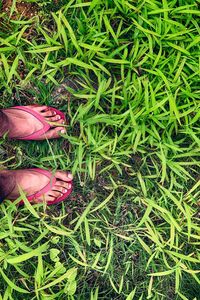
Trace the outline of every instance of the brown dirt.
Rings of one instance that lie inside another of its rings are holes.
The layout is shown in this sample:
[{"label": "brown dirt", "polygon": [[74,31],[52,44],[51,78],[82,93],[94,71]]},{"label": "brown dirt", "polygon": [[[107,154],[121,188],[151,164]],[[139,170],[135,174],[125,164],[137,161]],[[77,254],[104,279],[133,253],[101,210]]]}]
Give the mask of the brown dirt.
[{"label": "brown dirt", "polygon": [[[22,1],[18,1],[17,0],[16,5],[14,12],[11,17],[13,19],[15,19],[19,17],[20,16],[22,16],[29,19],[36,15],[37,15],[39,9],[37,4],[35,3],[30,3]],[[7,14],[11,12],[11,9],[13,2],[12,0],[3,0],[3,2],[2,11],[7,13]]]}]

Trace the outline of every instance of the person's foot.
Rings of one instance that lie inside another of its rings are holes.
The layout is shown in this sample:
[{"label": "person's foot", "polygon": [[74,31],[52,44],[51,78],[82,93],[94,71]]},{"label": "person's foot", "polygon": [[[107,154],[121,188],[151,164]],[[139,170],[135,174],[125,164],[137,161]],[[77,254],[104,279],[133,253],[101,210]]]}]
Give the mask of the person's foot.
[{"label": "person's foot", "polygon": [[[18,109],[10,108],[12,109],[6,109],[1,110],[6,114],[8,122],[7,126],[9,139],[10,138],[25,137],[30,135],[43,128],[43,124],[35,117],[29,113],[25,111]],[[60,133],[65,133],[66,129],[62,126],[58,125],[64,125],[65,121],[61,119],[61,117],[51,110],[46,106],[25,106],[30,109],[40,114],[44,119],[47,122],[51,125],[51,129],[46,132],[39,137],[39,140],[56,138],[60,137]],[[56,125],[50,122],[56,123]]]},{"label": "person's foot", "polygon": [[[12,200],[16,200],[20,196],[19,187],[24,191],[27,197],[35,194],[39,192],[52,181],[46,176],[32,169],[25,169],[23,170],[13,170],[15,171],[10,170],[2,171],[7,175],[10,180],[14,178],[15,183],[14,188],[7,197],[7,199]],[[50,190],[35,200],[30,201],[33,203],[44,202],[42,201],[49,202],[53,202],[58,198],[63,196],[68,190],[72,188],[71,182],[73,178],[72,174],[68,172],[62,171],[57,171],[51,176],[57,178],[55,183]]]}]

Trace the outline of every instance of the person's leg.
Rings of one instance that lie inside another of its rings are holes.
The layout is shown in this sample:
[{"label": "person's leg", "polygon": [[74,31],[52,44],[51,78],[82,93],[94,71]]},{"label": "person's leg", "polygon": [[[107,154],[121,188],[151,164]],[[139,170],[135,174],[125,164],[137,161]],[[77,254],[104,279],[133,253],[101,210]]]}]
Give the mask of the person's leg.
[{"label": "person's leg", "polygon": [[9,124],[7,115],[1,110],[0,111],[0,137],[2,137],[8,130],[8,124]]},{"label": "person's leg", "polygon": [[0,171],[0,203],[10,194],[15,187],[15,179],[13,175],[5,170],[1,170],[3,171]]},{"label": "person's leg", "polygon": [[[5,170],[1,171],[0,172],[0,202],[7,197],[10,192],[11,192],[15,185],[15,181],[13,176],[12,175],[7,173],[7,171],[3,171]],[[2,137],[8,130],[8,119],[6,115],[0,109],[0,137]]]},{"label": "person's leg", "polygon": [[[10,174],[3,170],[4,171],[0,171],[0,203],[7,197],[14,187],[15,186],[15,182],[14,177]],[[8,119],[6,115],[0,109],[0,137],[2,137],[8,130]]]}]

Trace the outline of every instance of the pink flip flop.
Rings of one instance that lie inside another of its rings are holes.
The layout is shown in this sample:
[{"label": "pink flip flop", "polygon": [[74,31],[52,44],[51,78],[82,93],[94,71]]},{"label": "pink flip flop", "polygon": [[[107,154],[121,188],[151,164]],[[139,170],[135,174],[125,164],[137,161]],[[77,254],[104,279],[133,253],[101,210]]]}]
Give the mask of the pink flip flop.
[{"label": "pink flip flop", "polygon": [[[18,109],[26,112],[32,115],[33,116],[42,123],[43,127],[43,128],[35,132],[34,133],[24,137],[18,137],[14,139],[23,140],[37,140],[41,137],[40,136],[48,132],[51,128],[50,124],[47,123],[44,117],[43,117],[37,112],[26,106],[15,106],[8,109]],[[53,107],[48,107],[50,111],[56,112],[56,114],[60,116],[63,121],[67,121],[66,120],[64,113],[60,111]],[[36,104],[35,104],[32,106],[40,106]]]},{"label": "pink flip flop", "polygon": [[[55,184],[56,182],[56,177],[49,171],[43,169],[37,168],[28,169],[31,171],[35,171],[49,178],[49,183],[43,188],[38,192],[32,195],[28,196],[27,197],[28,201],[36,200],[41,196],[50,191]],[[72,191],[72,187],[63,194],[63,196],[57,198],[53,201],[49,201],[48,200],[47,205],[53,205],[59,203],[63,201],[70,195]],[[24,204],[24,202],[23,200],[19,202],[19,204],[20,206]],[[72,180],[70,183],[72,184]]]}]

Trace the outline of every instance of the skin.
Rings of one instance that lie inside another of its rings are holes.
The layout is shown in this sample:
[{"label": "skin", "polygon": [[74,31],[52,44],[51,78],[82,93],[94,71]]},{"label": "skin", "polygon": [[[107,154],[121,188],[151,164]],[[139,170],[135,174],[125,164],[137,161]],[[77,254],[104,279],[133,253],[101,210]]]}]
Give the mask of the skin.
[{"label": "skin", "polygon": [[[19,170],[11,171],[7,170],[3,171],[0,171],[0,177],[2,173],[12,180],[12,185],[14,188],[10,192],[7,197],[7,199],[13,200],[19,197],[19,191],[18,186],[20,186],[26,194],[28,196],[36,193],[39,191],[49,183],[49,179],[44,175],[32,170]],[[29,135],[43,127],[40,121],[33,116],[23,111],[16,109],[5,109],[1,111],[7,116],[6,120],[7,124],[2,125],[8,132],[8,137],[10,138],[21,137]],[[43,195],[36,201],[33,202],[49,201],[53,201],[57,198],[63,195],[67,190],[71,188],[71,181],[73,177],[71,173],[66,172],[62,171],[58,171],[53,175],[57,178],[56,183],[49,192]],[[63,125],[65,122],[57,115],[53,112],[49,110],[47,106],[42,106],[38,107],[32,106],[27,106],[37,112],[43,116],[47,122],[56,122],[56,128],[54,123],[50,130],[39,138],[40,140],[58,138],[60,137],[60,133],[64,133],[66,132],[65,128],[58,125]],[[7,182],[4,184],[8,184],[8,180]]]},{"label": "skin", "polygon": [[[3,112],[7,116],[8,122],[7,126],[9,139],[10,138],[21,137],[29,135],[42,128],[43,128],[43,126],[40,121],[30,114],[24,111],[17,109],[4,109]],[[35,111],[45,118],[46,121],[51,123],[51,122],[55,122],[57,123],[56,127],[52,123],[52,129],[51,129],[46,133],[42,135],[38,138],[40,140],[58,138],[60,137],[60,133],[65,133],[66,131],[67,130],[63,127],[58,125],[64,125],[65,123],[64,121],[60,119],[60,116],[49,110],[47,106],[41,106],[37,107],[31,106],[26,106],[28,107]]]},{"label": "skin", "polygon": [[[3,173],[10,177],[9,174],[14,180],[14,187],[7,197],[8,199],[13,200],[17,199],[20,195],[18,186],[24,191],[27,196],[34,194],[39,191],[49,183],[49,178],[42,174],[41,174],[33,170],[25,169],[23,170],[13,170],[15,171],[8,170],[4,171],[0,171],[0,176],[2,172]],[[35,203],[45,201],[53,201],[67,192],[67,190],[71,188],[71,181],[73,178],[72,174],[64,171],[57,171],[54,175],[56,178],[56,182],[53,188],[36,200],[31,201]]]}]

